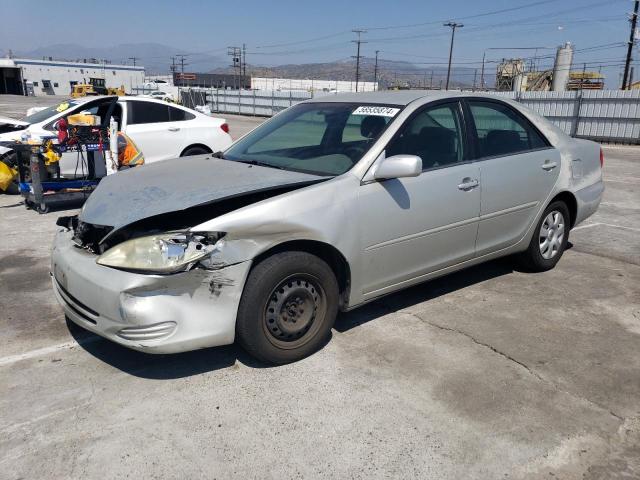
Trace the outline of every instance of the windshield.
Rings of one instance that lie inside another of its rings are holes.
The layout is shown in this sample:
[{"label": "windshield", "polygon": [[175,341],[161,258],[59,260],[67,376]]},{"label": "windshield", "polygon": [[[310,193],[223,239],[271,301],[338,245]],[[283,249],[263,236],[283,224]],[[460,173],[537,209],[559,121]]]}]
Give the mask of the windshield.
[{"label": "windshield", "polygon": [[42,122],[79,104],[77,101],[69,100],[60,103],[44,109],[27,116],[21,120],[27,122],[30,124],[34,124]]},{"label": "windshield", "polygon": [[331,176],[339,175],[349,170],[358,162],[401,109],[396,107],[350,103],[303,103],[292,107],[257,128],[224,152],[225,159],[320,175]]}]

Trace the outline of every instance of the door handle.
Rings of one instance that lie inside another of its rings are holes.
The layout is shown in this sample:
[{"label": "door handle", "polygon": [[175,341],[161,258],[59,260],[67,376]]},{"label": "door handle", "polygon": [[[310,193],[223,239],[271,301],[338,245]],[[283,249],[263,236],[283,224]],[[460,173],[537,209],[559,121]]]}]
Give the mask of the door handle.
[{"label": "door handle", "polygon": [[176,132],[180,130],[180,128],[176,127],[172,127],[167,129],[169,130],[167,131]]},{"label": "door handle", "polygon": [[542,169],[546,171],[550,171],[556,168],[557,167],[557,163],[556,162],[552,162],[548,160],[546,160],[541,167]]},{"label": "door handle", "polygon": [[479,185],[479,183],[477,179],[471,179],[470,177],[466,177],[461,181],[463,182],[458,185],[458,189],[465,191],[469,191],[475,188]]}]

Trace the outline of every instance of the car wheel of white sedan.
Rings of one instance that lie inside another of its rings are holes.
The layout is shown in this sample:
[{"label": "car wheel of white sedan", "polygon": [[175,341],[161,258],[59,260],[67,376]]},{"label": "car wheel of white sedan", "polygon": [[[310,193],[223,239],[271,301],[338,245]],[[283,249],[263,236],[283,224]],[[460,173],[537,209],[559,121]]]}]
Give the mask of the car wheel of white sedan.
[{"label": "car wheel of white sedan", "polygon": [[545,210],[537,226],[528,248],[521,256],[521,260],[524,266],[529,270],[539,272],[551,269],[556,265],[566,248],[568,239],[570,220],[570,215],[567,207],[564,202],[558,201],[549,205]]},{"label": "car wheel of white sedan", "polygon": [[313,353],[320,348],[328,338],[337,314],[338,304],[338,285],[333,271],[322,259],[305,252],[280,252],[262,261],[252,270],[246,283],[239,308],[236,328],[240,343],[250,354],[263,361],[275,364],[282,364],[296,361]]}]

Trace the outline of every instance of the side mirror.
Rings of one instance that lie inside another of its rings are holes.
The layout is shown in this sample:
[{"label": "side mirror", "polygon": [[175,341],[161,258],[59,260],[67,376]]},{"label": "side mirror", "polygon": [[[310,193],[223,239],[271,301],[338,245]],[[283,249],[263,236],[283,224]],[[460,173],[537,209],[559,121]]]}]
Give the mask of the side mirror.
[{"label": "side mirror", "polygon": [[418,177],[422,172],[422,161],[420,156],[400,154],[383,159],[377,168],[374,174],[374,179],[379,180],[409,177]]}]

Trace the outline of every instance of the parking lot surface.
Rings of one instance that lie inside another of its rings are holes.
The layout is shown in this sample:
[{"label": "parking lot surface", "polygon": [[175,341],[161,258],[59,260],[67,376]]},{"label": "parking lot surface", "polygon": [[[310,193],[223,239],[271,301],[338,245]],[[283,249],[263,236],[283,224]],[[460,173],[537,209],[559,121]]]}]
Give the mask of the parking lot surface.
[{"label": "parking lot surface", "polygon": [[[44,215],[25,210],[18,197],[0,195],[0,331],[0,478],[274,478],[601,479],[640,478],[640,148],[606,147],[605,152],[605,198],[597,214],[570,233],[571,247],[553,271],[533,275],[515,270],[510,258],[491,262],[386,297],[338,318],[331,340],[319,353],[291,365],[270,368],[251,359],[238,347],[232,346],[169,356],[152,356],[123,348],[67,324],[51,290],[48,269],[49,249],[59,211]],[[262,120],[227,116],[234,139]]]}]

